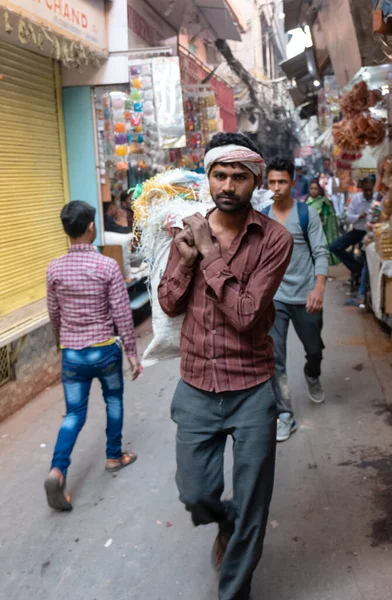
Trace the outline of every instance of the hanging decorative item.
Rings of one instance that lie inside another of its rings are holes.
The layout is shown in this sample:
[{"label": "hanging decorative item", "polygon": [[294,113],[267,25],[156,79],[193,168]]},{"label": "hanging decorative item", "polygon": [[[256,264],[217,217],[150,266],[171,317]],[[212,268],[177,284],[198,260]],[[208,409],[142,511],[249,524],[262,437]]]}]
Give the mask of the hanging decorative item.
[{"label": "hanging decorative item", "polygon": [[333,134],[335,143],[338,148],[345,151],[351,151],[360,150],[366,146],[376,146],[382,143],[385,137],[386,131],[386,120],[376,116],[369,111],[374,107],[383,99],[381,91],[377,89],[369,90],[365,81],[361,81],[353,86],[352,90],[343,96],[340,101],[340,105],[344,116],[343,120],[333,125]]},{"label": "hanging decorative item", "polygon": [[20,18],[18,26],[18,35],[19,41],[23,44],[27,44],[30,42],[31,34],[28,30],[27,27],[27,23],[24,18]]},{"label": "hanging decorative item", "polygon": [[375,146],[379,145],[385,139],[386,128],[385,119],[374,118],[367,110],[351,119],[351,126],[354,138],[358,144],[364,145]]},{"label": "hanging decorative item", "polygon": [[11,34],[13,30],[13,27],[10,21],[10,16],[8,11],[5,11],[4,16],[4,27],[7,34]]},{"label": "hanging decorative item", "polygon": [[366,81],[361,81],[353,86],[352,90],[346,94],[341,99],[340,104],[344,117],[350,118],[374,106],[383,99],[381,91],[377,89],[369,90]]},{"label": "hanging decorative item", "polygon": [[37,46],[42,52],[44,45],[45,39],[45,35],[43,30],[41,29],[43,28],[39,28],[37,34]]},{"label": "hanging decorative item", "polygon": [[48,28],[35,24],[23,17],[10,12],[6,10],[4,13],[4,29],[6,33],[11,34],[14,29],[14,24],[12,23],[11,16],[15,19],[19,19],[17,24],[18,38],[21,44],[26,45],[30,44],[37,47],[42,52],[47,43],[50,48],[50,55],[57,61],[61,61],[65,67],[75,67],[79,69],[83,66],[91,65],[95,68],[99,68],[101,64],[101,56],[96,52],[79,42],[69,40],[62,36],[55,33]]}]

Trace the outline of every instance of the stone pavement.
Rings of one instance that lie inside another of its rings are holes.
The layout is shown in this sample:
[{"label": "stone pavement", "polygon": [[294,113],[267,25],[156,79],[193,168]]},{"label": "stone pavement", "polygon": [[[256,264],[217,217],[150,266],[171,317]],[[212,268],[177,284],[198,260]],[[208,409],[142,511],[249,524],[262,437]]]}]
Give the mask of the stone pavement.
[{"label": "stone pavement", "polygon": [[[71,514],[55,514],[46,505],[42,485],[49,466],[52,449],[64,409],[61,388],[55,385],[0,426],[0,599],[9,600],[217,600],[217,580],[210,567],[210,550],[215,534],[215,526],[194,529],[176,496],[174,449],[175,429],[169,418],[170,401],[178,378],[178,360],[146,369],[142,378],[134,384],[127,380],[126,393],[125,447],[138,451],[138,462],[113,477],[104,472],[104,407],[98,386],[94,386],[90,404],[88,421],[75,450],[69,474],[69,487],[75,507]],[[325,358],[322,378],[329,397],[323,406],[312,405],[306,398],[303,374],[303,352],[295,335],[291,333],[289,355],[289,377],[295,400],[298,432],[278,449],[276,483],[269,521],[264,556],[254,577],[253,600],[389,600],[392,596],[392,455],[391,374],[392,355],[390,339],[373,319],[354,308],[343,308],[344,292],[339,281],[329,283],[325,319]],[[230,449],[228,444],[226,467],[228,494],[230,490]]]}]

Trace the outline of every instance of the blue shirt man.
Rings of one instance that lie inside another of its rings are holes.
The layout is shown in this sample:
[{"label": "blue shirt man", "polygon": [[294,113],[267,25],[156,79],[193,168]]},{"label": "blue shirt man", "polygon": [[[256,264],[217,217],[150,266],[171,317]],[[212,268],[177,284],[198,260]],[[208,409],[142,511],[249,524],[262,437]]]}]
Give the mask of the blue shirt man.
[{"label": "blue shirt man", "polygon": [[302,201],[306,200],[309,194],[309,183],[307,178],[303,175],[303,171],[302,167],[297,166],[295,171],[296,173],[292,190],[292,197],[298,201]]}]

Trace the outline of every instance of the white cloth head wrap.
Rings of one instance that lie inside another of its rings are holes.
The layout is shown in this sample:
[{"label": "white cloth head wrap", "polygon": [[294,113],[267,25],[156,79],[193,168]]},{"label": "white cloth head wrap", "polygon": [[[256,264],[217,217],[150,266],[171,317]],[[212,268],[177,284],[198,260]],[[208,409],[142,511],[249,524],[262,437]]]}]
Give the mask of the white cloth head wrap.
[{"label": "white cloth head wrap", "polygon": [[249,169],[255,176],[262,175],[263,169],[264,161],[260,155],[246,147],[231,144],[225,146],[217,147],[210,150],[206,153],[204,160],[204,166],[207,176],[215,163],[240,163]]}]

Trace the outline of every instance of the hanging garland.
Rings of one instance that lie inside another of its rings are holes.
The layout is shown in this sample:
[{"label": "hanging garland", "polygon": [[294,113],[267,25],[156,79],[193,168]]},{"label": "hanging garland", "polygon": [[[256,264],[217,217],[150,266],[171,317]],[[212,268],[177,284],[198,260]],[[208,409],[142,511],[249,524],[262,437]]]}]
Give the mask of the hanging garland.
[{"label": "hanging garland", "polygon": [[344,116],[343,120],[333,125],[333,135],[336,146],[340,149],[346,151],[357,151],[363,149],[366,145],[371,146],[376,146],[382,143],[387,130],[385,119],[378,118],[372,115],[369,109],[375,106],[378,102],[382,101],[382,95],[379,89],[369,90],[366,82],[362,81],[357,84],[355,84],[350,92],[344,95],[340,101],[340,105]]},{"label": "hanging garland", "polygon": [[[21,44],[25,45],[29,44],[35,46],[42,52],[46,42],[50,47],[50,54],[56,61],[60,61],[66,68],[75,67],[80,69],[89,65],[99,69],[103,57],[85,45],[80,42],[70,40],[53,32],[49,28],[34,24],[30,21],[20,15],[17,26],[18,38]],[[9,11],[4,11],[4,29],[7,34],[13,33],[14,27],[11,20]]]}]

